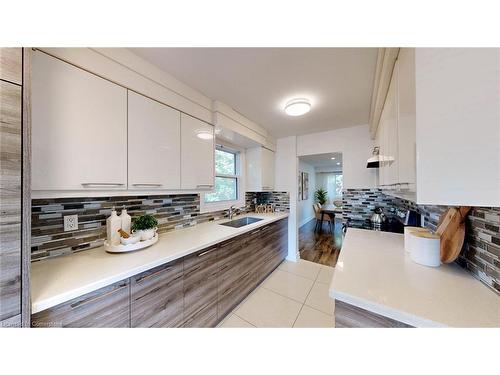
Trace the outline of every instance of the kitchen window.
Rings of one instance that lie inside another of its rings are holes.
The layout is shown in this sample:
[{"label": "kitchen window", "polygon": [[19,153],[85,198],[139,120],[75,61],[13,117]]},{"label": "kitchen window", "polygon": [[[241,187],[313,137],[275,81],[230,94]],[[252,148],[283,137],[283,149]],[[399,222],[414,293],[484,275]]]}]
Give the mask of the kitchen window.
[{"label": "kitchen window", "polygon": [[234,204],[238,204],[238,201],[241,195],[240,188],[240,175],[239,171],[240,167],[240,153],[232,150],[224,146],[217,146],[215,153],[215,183],[214,192],[204,194],[204,204],[212,206],[218,202],[222,202]]}]

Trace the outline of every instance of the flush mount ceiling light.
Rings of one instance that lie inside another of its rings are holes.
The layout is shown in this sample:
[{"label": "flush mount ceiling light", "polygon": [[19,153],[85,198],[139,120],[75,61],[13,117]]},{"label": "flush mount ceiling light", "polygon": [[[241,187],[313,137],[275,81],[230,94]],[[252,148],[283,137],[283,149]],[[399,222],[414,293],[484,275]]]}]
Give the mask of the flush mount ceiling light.
[{"label": "flush mount ceiling light", "polygon": [[213,138],[213,134],[211,132],[207,131],[198,131],[197,133],[197,137],[204,140],[209,140]]},{"label": "flush mount ceiling light", "polygon": [[302,98],[296,98],[298,99],[293,99],[287,102],[284,109],[285,113],[290,116],[300,116],[305,114],[309,112],[311,108],[311,104],[309,100]]}]

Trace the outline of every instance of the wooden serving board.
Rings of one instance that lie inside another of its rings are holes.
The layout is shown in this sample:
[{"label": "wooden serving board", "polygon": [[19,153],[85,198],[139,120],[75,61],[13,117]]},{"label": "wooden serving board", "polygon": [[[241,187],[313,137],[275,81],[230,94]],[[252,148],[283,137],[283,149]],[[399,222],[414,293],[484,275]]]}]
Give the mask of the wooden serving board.
[{"label": "wooden serving board", "polygon": [[440,254],[442,263],[449,263],[454,261],[459,255],[463,245],[465,236],[465,218],[472,207],[453,207],[446,210],[441,217],[436,232],[440,237]]}]

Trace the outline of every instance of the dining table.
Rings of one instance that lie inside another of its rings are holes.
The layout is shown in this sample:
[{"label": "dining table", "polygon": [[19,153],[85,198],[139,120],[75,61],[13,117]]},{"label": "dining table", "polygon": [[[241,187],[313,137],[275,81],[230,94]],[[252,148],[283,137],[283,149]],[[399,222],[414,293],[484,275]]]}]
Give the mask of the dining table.
[{"label": "dining table", "polygon": [[334,224],[335,214],[342,214],[342,207],[338,207],[332,204],[329,204],[322,206],[320,210],[320,216],[321,214],[319,230],[322,231],[323,227],[324,215],[328,215],[329,216],[332,223],[333,224]]}]

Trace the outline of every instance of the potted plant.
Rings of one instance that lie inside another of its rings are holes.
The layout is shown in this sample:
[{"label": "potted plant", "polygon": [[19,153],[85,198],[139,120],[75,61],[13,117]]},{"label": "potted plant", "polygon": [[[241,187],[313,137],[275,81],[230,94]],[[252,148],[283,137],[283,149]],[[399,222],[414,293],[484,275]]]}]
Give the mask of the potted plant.
[{"label": "potted plant", "polygon": [[154,237],[157,228],[158,222],[156,218],[151,215],[143,215],[134,219],[132,226],[132,232],[137,235],[140,236],[142,241],[150,239]]},{"label": "potted plant", "polygon": [[315,191],[315,199],[322,205],[324,205],[327,201],[328,194],[327,191],[321,188]]}]

